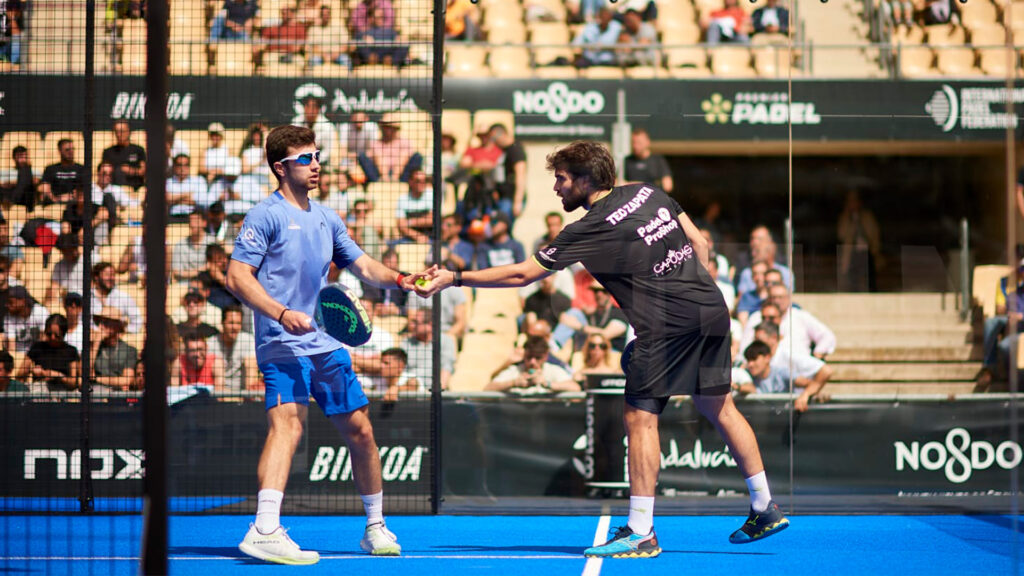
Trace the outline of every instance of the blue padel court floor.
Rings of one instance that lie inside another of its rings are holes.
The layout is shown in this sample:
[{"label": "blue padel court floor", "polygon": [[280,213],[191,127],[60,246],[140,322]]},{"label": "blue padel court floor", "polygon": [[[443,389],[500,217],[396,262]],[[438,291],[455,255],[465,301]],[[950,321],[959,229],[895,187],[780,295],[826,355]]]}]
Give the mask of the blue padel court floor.
[{"label": "blue padel court floor", "polygon": [[[293,567],[266,564],[246,558],[236,547],[248,528],[249,516],[174,516],[170,525],[170,573],[175,575],[308,574],[426,575],[513,574],[518,576],[567,575],[752,575],[785,574],[790,576],[889,575],[1001,575],[1024,574],[1022,541],[1011,516],[988,515],[856,516],[793,516],[790,528],[761,542],[732,546],[727,537],[745,518],[717,516],[665,516],[656,518],[656,527],[664,552],[656,559],[586,559],[581,549],[605,538],[607,529],[625,521],[621,517],[595,516],[392,516],[387,520],[403,547],[402,558],[372,558],[358,550],[364,522],[362,517],[283,517],[290,534],[304,548],[316,550],[322,555],[318,565]],[[0,516],[0,574],[137,574],[142,525],[140,516]]]}]

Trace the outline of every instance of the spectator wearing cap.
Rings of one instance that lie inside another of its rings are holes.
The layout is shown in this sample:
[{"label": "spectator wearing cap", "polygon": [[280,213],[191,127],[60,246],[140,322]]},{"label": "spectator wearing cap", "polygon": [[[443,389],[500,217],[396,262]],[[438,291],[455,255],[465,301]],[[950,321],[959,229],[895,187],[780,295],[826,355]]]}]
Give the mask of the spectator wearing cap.
[{"label": "spectator wearing cap", "polygon": [[227,161],[231,156],[224,139],[224,133],[225,129],[222,123],[218,122],[213,122],[209,124],[207,131],[209,144],[204,153],[201,164],[199,168],[199,174],[205,177],[207,182],[211,184],[223,175]]},{"label": "spectator wearing cap", "polygon": [[191,175],[191,161],[189,155],[177,155],[173,160],[171,177],[167,179],[165,184],[167,203],[172,221],[180,222],[198,206],[208,203],[209,197],[209,188],[205,178]]},{"label": "spectator wearing cap", "polygon": [[65,338],[69,345],[73,346],[80,354],[82,350],[83,336],[83,331],[81,325],[81,319],[83,307],[83,297],[77,292],[70,292],[64,297],[63,302],[64,315],[67,322],[67,328]]},{"label": "spectator wearing cap", "polygon": [[398,198],[395,215],[397,229],[400,236],[395,243],[402,243],[409,242],[421,244],[426,244],[430,242],[430,235],[433,229],[433,190],[426,173],[419,169],[414,169],[411,174],[407,192]]},{"label": "spectator wearing cap", "polygon": [[19,353],[26,353],[31,346],[33,342],[37,341],[44,328],[46,320],[49,314],[46,308],[35,301],[25,287],[20,285],[11,287],[8,292],[6,314],[4,318],[6,349],[13,349]]},{"label": "spectator wearing cap", "polygon": [[198,290],[189,290],[182,298],[182,305],[185,311],[186,316],[184,321],[177,324],[177,329],[180,336],[185,339],[192,335],[196,335],[204,340],[216,335],[220,332],[216,327],[203,321],[202,317],[205,306],[207,302],[202,293]]},{"label": "spectator wearing cap", "polygon": [[307,127],[315,133],[315,143],[320,152],[319,162],[322,170],[325,168],[332,169],[334,161],[334,150],[337,137],[335,127],[325,116],[326,108],[324,104],[326,95],[322,88],[312,89],[300,98],[302,110],[292,121],[292,125]]},{"label": "spectator wearing cap", "polygon": [[16,374],[19,379],[33,382],[35,391],[45,391],[58,392],[78,389],[80,385],[79,375],[81,362],[78,350],[65,341],[68,325],[67,318],[60,314],[52,314],[47,318],[42,338],[31,346]]},{"label": "spectator wearing cap", "polygon": [[190,279],[195,277],[206,268],[206,246],[216,241],[206,231],[206,218],[204,210],[196,209],[188,217],[189,235],[173,246],[171,258],[171,274],[174,281],[181,282],[186,282]]},{"label": "spectator wearing cap", "polygon": [[222,7],[214,17],[211,27],[210,42],[229,40],[248,40],[253,36],[254,30],[258,27],[259,9],[257,0],[225,0]]},{"label": "spectator wearing cap", "polygon": [[491,236],[482,247],[482,267],[487,268],[522,262],[526,259],[524,248],[520,242],[511,236],[510,227],[510,218],[503,212],[496,212],[491,219]]},{"label": "spectator wearing cap", "polygon": [[422,167],[423,158],[410,141],[400,137],[401,124],[399,117],[396,113],[390,112],[383,115],[380,121],[381,139],[372,144],[367,152],[358,156],[359,164],[369,182],[381,181],[388,182],[407,182],[413,171]]},{"label": "spectator wearing cap", "polygon": [[[210,299],[211,291],[209,287],[199,276],[189,280],[185,286],[186,292],[197,292],[203,299],[200,315],[200,321],[213,327],[219,330],[221,323],[222,310],[216,306],[210,303]],[[187,319],[186,309],[184,305],[179,305],[174,308],[169,316],[170,321],[176,325],[183,322]]]},{"label": "spectator wearing cap", "polygon": [[82,291],[84,286],[84,264],[77,233],[63,233],[58,236],[55,246],[61,255],[61,259],[55,263],[51,273],[51,279],[43,300],[48,307],[53,307],[62,300],[69,291]]},{"label": "spectator wearing cap", "polygon": [[139,308],[132,297],[117,287],[117,278],[114,266],[108,262],[99,262],[92,267],[92,296],[91,303],[93,311],[108,307],[117,308],[127,323],[126,328],[129,333],[139,333],[143,327],[142,316]]},{"label": "spectator wearing cap", "polygon": [[99,386],[108,390],[128,390],[135,382],[135,368],[138,357],[138,351],[122,339],[127,322],[119,309],[106,306],[92,317],[97,329],[91,340],[91,380],[94,386]]},{"label": "spectator wearing cap", "polygon": [[128,120],[116,120],[113,125],[115,144],[105,149],[102,155],[102,161],[110,164],[113,168],[113,183],[122,186],[129,186],[136,190],[145,184],[146,166],[146,152],[143,147],[131,142],[131,128]]}]

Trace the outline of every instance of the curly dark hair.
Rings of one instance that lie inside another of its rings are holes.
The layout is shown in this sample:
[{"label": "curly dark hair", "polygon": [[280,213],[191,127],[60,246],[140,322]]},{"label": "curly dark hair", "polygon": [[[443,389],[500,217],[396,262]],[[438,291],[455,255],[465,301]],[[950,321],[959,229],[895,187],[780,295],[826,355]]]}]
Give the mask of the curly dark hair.
[{"label": "curly dark hair", "polygon": [[554,171],[560,169],[567,171],[574,179],[587,178],[594,190],[604,190],[612,188],[615,184],[616,176],[615,162],[610,152],[605,145],[591,141],[577,140],[555,152],[548,155],[546,159],[546,167],[548,171]]}]

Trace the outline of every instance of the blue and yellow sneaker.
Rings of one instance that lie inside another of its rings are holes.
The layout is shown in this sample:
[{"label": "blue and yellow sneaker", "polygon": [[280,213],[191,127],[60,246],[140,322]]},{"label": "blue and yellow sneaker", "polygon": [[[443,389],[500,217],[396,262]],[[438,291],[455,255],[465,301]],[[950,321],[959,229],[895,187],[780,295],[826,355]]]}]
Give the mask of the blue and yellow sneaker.
[{"label": "blue and yellow sneaker", "polygon": [[586,557],[637,558],[653,558],[661,553],[657,538],[653,528],[648,535],[636,535],[628,526],[618,527],[611,540],[602,545],[589,548],[583,552]]},{"label": "blue and yellow sneaker", "polygon": [[747,520],[741,528],[733,533],[729,539],[731,543],[736,544],[750,543],[764,538],[783,530],[789,526],[789,522],[777,505],[772,500],[765,511],[761,513],[757,513],[751,510]]}]

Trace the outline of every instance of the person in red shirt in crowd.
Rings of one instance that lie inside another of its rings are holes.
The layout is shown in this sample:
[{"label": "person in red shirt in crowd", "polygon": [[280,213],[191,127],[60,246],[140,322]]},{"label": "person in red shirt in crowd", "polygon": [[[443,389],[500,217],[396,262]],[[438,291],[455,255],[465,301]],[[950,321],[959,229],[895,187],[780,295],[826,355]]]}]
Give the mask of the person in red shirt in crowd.
[{"label": "person in red shirt in crowd", "polygon": [[296,9],[290,6],[281,8],[281,20],[280,25],[264,28],[262,34],[265,44],[254,46],[253,60],[257,67],[261,66],[264,52],[276,52],[281,53],[280,60],[284,62],[290,62],[305,48],[306,27],[296,19]]},{"label": "person in red shirt in crowd", "polygon": [[172,375],[171,382],[180,386],[208,386],[218,391],[223,388],[223,362],[219,356],[208,353],[207,341],[199,334],[194,333],[187,335],[184,339],[184,350],[172,367]]},{"label": "person in red shirt in crowd", "polygon": [[724,8],[713,11],[700,23],[705,31],[706,40],[707,44],[712,45],[723,43],[731,43],[748,44],[752,28],[749,16],[739,5],[739,0],[724,0]]}]

